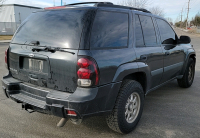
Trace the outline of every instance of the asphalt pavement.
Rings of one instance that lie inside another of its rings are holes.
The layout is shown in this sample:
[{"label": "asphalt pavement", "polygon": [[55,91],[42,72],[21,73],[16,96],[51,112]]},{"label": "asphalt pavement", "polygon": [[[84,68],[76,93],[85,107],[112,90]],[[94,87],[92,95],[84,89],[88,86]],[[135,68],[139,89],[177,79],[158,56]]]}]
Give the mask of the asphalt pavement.
[{"label": "asphalt pavement", "polygon": [[[31,114],[21,109],[21,105],[16,103],[5,96],[2,89],[0,89],[0,138],[7,138],[27,138],[31,137],[36,138],[46,137],[51,138],[65,138],[71,137],[75,138],[84,137],[94,137],[98,138],[102,137],[104,138],[108,137],[143,138],[159,138],[163,137],[168,138],[200,138],[200,62],[199,64],[200,56],[200,36],[196,35],[187,34],[177,29],[175,31],[180,35],[188,35],[192,38],[192,43],[197,53],[197,57],[196,72],[194,82],[191,88],[185,89],[179,87],[176,81],[173,81],[149,94],[147,96],[145,99],[145,103],[142,117],[138,125],[135,130],[131,133],[126,135],[119,134],[109,129],[103,116],[85,119],[81,125],[73,125],[70,121],[62,128],[58,128],[56,125],[60,119],[60,118],[53,116],[36,113]],[[7,73],[4,62],[4,52],[8,46],[8,43],[0,43],[0,78]],[[0,85],[1,88],[1,82]]]}]

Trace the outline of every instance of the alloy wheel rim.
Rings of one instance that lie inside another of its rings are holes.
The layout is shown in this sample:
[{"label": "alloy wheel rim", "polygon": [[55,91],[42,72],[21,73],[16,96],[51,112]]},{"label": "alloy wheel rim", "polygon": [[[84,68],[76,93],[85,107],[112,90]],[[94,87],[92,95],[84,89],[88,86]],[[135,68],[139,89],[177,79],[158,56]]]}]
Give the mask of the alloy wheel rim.
[{"label": "alloy wheel rim", "polygon": [[190,65],[188,75],[188,79],[190,83],[193,79],[194,74],[194,70],[193,65]]},{"label": "alloy wheel rim", "polygon": [[138,93],[134,92],[129,96],[129,97],[126,103],[125,108],[125,118],[128,123],[133,123],[136,119],[139,113],[140,107],[140,97]]}]

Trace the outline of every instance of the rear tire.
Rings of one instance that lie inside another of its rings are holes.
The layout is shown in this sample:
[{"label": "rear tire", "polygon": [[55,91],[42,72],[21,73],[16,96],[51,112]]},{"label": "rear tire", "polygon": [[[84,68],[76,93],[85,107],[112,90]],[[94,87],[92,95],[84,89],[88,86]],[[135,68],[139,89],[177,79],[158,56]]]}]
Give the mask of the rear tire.
[{"label": "rear tire", "polygon": [[121,133],[127,133],[131,132],[135,128],[139,121],[141,117],[143,109],[144,101],[144,94],[143,89],[140,83],[136,81],[132,80],[126,80],[122,85],[113,110],[106,118],[107,123],[110,128],[115,131]]},{"label": "rear tire", "polygon": [[195,63],[193,59],[191,58],[190,58],[187,65],[185,72],[182,79],[177,79],[178,85],[183,88],[187,88],[191,86],[193,82],[195,73]]}]

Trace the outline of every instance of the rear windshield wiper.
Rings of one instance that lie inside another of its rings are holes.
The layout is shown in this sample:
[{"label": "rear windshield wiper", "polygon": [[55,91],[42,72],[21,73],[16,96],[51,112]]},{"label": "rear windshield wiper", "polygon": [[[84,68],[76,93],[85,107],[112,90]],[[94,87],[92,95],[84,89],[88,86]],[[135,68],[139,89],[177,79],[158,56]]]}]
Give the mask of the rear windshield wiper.
[{"label": "rear windshield wiper", "polygon": [[37,51],[37,52],[41,51],[52,52],[53,53],[57,51],[65,52],[70,53],[74,55],[76,53],[68,51],[67,51],[61,48],[57,47],[53,48],[55,47],[51,47],[47,46],[43,48],[33,48],[32,50],[33,52]]},{"label": "rear windshield wiper", "polygon": [[31,44],[39,46],[37,45],[40,45],[40,42],[38,41],[31,41]]}]

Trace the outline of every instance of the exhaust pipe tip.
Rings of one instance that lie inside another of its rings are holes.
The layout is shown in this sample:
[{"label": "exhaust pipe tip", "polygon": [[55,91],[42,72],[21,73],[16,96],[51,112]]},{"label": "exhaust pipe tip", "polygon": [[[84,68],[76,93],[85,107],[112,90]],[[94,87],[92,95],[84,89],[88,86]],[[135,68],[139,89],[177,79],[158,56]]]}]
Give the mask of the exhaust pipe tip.
[{"label": "exhaust pipe tip", "polygon": [[59,127],[63,127],[69,119],[67,118],[62,118],[57,125]]}]

